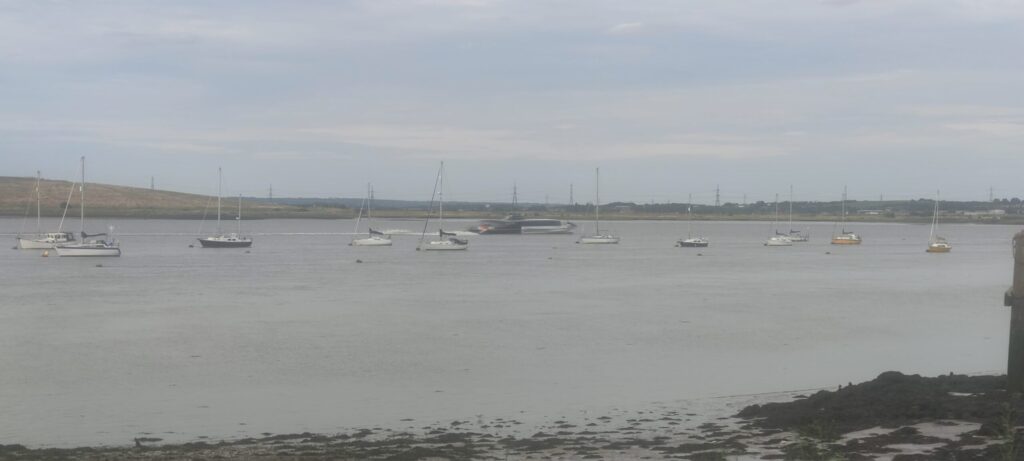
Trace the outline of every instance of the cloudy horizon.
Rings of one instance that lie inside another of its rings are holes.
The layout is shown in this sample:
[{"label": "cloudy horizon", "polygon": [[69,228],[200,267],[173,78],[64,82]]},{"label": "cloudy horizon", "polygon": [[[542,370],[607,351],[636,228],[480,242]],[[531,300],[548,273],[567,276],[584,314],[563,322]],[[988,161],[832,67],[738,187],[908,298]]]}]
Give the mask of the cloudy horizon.
[{"label": "cloudy horizon", "polygon": [[642,1],[355,0],[336,2],[0,2],[0,175],[75,179],[80,155],[88,156],[90,181],[146,187],[152,175],[158,188],[206,194],[216,190],[216,167],[225,169],[225,193],[264,196],[271,183],[277,196],[357,197],[373,181],[378,198],[427,200],[439,160],[446,160],[446,197],[456,201],[508,201],[515,182],[521,202],[565,202],[573,183],[577,202],[593,195],[594,167],[601,167],[602,201],[711,201],[718,185],[724,201],[769,201],[794,185],[798,200],[837,200],[845,183],[854,199],[931,197],[937,188],[952,200],[984,200],[991,187],[997,197],[1024,196],[1016,173],[1024,164],[1024,64],[1015,56],[1024,36],[1024,2],[955,0],[702,2]]}]

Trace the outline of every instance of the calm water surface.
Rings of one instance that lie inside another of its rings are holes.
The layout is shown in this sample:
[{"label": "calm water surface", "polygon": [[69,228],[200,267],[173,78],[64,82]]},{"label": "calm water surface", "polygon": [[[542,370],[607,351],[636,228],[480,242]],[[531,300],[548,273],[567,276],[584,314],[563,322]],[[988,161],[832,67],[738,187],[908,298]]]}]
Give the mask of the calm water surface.
[{"label": "calm water surface", "polygon": [[[1008,240],[1017,229],[1009,226],[947,225],[943,231],[956,248],[948,255],[926,254],[927,225],[859,224],[849,227],[865,236],[861,247],[829,246],[832,223],[809,223],[813,241],[779,249],[760,245],[770,234],[768,223],[703,223],[697,227],[713,243],[709,249],[673,249],[674,240],[686,233],[685,224],[668,222],[612,222],[609,227],[624,239],[618,246],[575,245],[573,236],[474,236],[468,252],[414,252],[417,237],[397,236],[392,248],[353,248],[345,235],[290,235],[350,232],[350,221],[274,220],[245,222],[256,241],[251,251],[189,248],[198,221],[94,220],[95,225],[116,224],[125,255],[111,259],[40,258],[39,252],[6,250],[0,253],[0,443],[61,446],[126,443],[145,432],[170,440],[305,431],[331,432],[354,426],[395,426],[402,418],[437,421],[475,416],[525,418],[615,407],[639,407],[655,402],[831,386],[873,378],[885,369],[927,374],[1000,371],[1005,367],[1009,309],[1000,306],[1013,267]],[[420,221],[378,222],[378,227],[420,230]],[[22,224],[20,219],[0,219],[0,233],[16,233]]]}]

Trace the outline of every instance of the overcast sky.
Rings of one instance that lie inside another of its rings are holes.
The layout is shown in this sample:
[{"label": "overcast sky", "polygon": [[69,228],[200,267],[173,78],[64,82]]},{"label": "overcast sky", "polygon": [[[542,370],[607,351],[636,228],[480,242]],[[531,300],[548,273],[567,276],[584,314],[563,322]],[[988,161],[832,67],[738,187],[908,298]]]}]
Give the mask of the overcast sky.
[{"label": "overcast sky", "polygon": [[225,194],[265,195],[271,183],[277,196],[359,196],[371,180],[379,198],[429,199],[438,162],[446,160],[448,199],[507,202],[515,181],[522,201],[565,202],[572,182],[579,202],[593,196],[594,167],[602,167],[602,201],[684,201],[689,192],[699,201],[712,201],[718,183],[725,201],[769,199],[794,185],[798,199],[837,200],[845,183],[853,199],[930,197],[937,188],[951,199],[985,199],[991,186],[997,196],[1024,196],[1024,2],[1007,0],[784,0],[628,1],[572,0],[132,1],[0,1],[0,176],[31,176],[39,168],[47,178],[74,179],[79,155],[87,155],[91,181],[148,187],[152,175],[159,188],[201,193],[216,192],[216,166],[225,167]]}]

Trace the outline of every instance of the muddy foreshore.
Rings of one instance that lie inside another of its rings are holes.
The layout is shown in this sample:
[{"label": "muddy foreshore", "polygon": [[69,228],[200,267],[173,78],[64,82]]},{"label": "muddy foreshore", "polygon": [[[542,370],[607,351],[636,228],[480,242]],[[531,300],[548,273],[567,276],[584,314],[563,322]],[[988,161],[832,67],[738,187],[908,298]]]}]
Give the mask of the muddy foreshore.
[{"label": "muddy foreshore", "polygon": [[558,420],[529,428],[519,421],[502,419],[451,422],[419,425],[409,419],[407,429],[365,428],[342,434],[264,434],[260,437],[226,441],[201,440],[179,444],[165,444],[157,437],[140,437],[119,447],[29,448],[16,444],[0,445],[0,460],[180,460],[245,459],[282,460],[549,459],[659,459],[730,460],[780,459],[795,460],[1023,460],[1018,427],[1024,424],[1024,408],[1019,397],[1004,392],[1005,377],[952,375],[929,378],[887,371],[872,381],[806,395],[774,395],[783,401],[749,404],[733,415],[716,417],[669,405],[653,410],[587,416],[580,421]]}]

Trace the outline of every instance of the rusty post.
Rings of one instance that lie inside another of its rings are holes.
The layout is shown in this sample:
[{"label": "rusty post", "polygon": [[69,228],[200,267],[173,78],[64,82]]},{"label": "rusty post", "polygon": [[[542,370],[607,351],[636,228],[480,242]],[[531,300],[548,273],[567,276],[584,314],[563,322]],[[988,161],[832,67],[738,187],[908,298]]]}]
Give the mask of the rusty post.
[{"label": "rusty post", "polygon": [[1013,239],[1013,250],[1014,262],[1013,285],[1005,294],[1004,305],[1011,307],[1011,319],[1009,341],[1007,376],[1008,377],[1007,390],[1011,393],[1024,394],[1024,230],[1016,234]]}]

